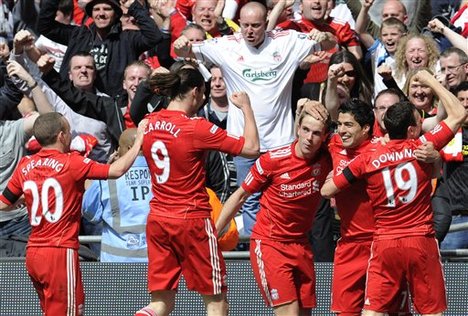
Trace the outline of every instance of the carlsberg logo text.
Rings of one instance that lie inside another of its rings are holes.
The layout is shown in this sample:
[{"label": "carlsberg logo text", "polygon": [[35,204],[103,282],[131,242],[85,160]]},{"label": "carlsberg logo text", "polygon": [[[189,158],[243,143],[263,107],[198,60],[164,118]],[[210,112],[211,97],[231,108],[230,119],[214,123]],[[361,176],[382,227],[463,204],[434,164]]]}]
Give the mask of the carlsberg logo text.
[{"label": "carlsberg logo text", "polygon": [[261,80],[263,81],[267,81],[277,76],[277,71],[273,70],[266,70],[268,71],[258,70],[246,69],[242,71],[243,77],[244,77],[252,81],[253,82]]}]

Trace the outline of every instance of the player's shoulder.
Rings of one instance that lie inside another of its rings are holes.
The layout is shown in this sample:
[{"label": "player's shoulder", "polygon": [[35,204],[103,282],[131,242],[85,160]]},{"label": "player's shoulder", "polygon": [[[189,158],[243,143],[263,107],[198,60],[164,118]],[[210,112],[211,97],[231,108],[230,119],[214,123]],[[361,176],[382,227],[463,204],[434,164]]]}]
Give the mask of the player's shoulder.
[{"label": "player's shoulder", "polygon": [[205,118],[197,116],[193,117],[190,117],[189,120],[196,121],[202,120],[207,121]]},{"label": "player's shoulder", "polygon": [[281,147],[280,147],[270,151],[267,153],[267,157],[271,160],[279,160],[290,157],[292,154],[292,152],[291,145],[286,145]]},{"label": "player's shoulder", "polygon": [[224,45],[222,44],[229,45],[236,44],[240,43],[242,39],[242,35],[240,32],[236,32],[236,33],[219,37],[213,37],[206,40],[200,43],[195,44],[195,43],[192,45],[196,46],[200,46],[205,44],[212,45]]},{"label": "player's shoulder", "polygon": [[204,131],[209,130],[210,134],[214,134],[219,130],[221,130],[221,128],[215,124],[209,121],[203,117],[191,117],[187,119],[187,124],[192,126],[195,130],[195,132],[200,131]]},{"label": "player's shoulder", "polygon": [[328,144],[329,148],[333,149],[337,147],[342,147],[342,143],[343,145],[341,138],[338,133],[333,133],[330,137],[328,141]]},{"label": "player's shoulder", "polygon": [[374,137],[374,136],[370,138],[370,140],[363,142],[358,148],[359,153],[375,152],[377,150],[381,147],[383,146],[382,140],[381,137]]},{"label": "player's shoulder", "polygon": [[63,161],[70,161],[71,165],[78,163],[88,164],[94,161],[89,158],[85,157],[80,153],[76,151],[73,151],[60,156],[59,160],[60,159]]}]

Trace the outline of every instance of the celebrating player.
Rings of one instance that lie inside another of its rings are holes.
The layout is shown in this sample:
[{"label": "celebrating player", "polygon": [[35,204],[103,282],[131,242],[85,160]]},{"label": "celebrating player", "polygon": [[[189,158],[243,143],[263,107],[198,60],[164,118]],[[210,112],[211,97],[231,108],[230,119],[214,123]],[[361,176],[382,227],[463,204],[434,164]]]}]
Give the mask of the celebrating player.
[{"label": "celebrating player", "polygon": [[239,189],[228,199],[216,224],[217,229],[222,229],[235,215],[249,195],[259,191],[264,191],[260,201],[260,208],[251,238],[250,258],[256,281],[266,303],[274,308],[275,315],[303,315],[310,314],[310,309],[316,307],[315,284],[315,275],[312,250],[306,234],[311,229],[317,207],[321,199],[319,190],[331,169],[331,161],[327,151],[321,147],[326,137],[328,123],[304,109],[298,119],[298,139],[291,144],[264,154],[255,163]]},{"label": "celebrating player", "polygon": [[6,209],[17,201],[23,193],[28,210],[32,231],[28,241],[26,256],[26,268],[40,299],[41,308],[46,315],[83,315],[84,305],[84,294],[79,265],[78,251],[79,245],[78,238],[85,179],[95,179],[118,178],[128,170],[137,156],[143,140],[143,130],[145,122],[141,124],[134,145],[121,159],[110,165],[99,164],[76,153],[69,153],[71,139],[70,126],[67,120],[60,113],[52,112],[38,117],[33,127],[33,133],[42,148],[36,155],[23,157],[0,198],[0,209]]},{"label": "celebrating player", "polygon": [[257,157],[259,150],[258,134],[248,95],[242,92],[231,94],[231,100],[244,114],[245,124],[243,137],[236,137],[229,135],[222,129],[202,118],[193,117],[204,102],[205,83],[201,74],[195,69],[182,69],[176,73],[157,74],[149,80],[152,89],[171,98],[168,109],[148,115],[149,122],[145,132],[143,151],[152,175],[152,188],[154,196],[150,203],[150,212],[147,222],[147,232],[149,259],[148,274],[148,284],[152,302],[135,315],[168,315],[174,307],[176,290],[182,272],[188,288],[202,294],[208,315],[227,315],[225,267],[221,252],[217,246],[217,234],[210,216],[211,209],[205,186],[204,156],[207,150],[218,150],[234,155],[242,155],[248,157]]},{"label": "celebrating player", "polygon": [[415,309],[423,315],[440,315],[447,308],[444,280],[438,247],[433,227],[433,215],[430,198],[433,169],[432,165],[415,160],[414,152],[419,145],[429,141],[433,142],[435,148],[439,150],[452,139],[454,134],[464,121],[466,114],[461,104],[456,97],[440,85],[432,75],[425,70],[417,72],[413,79],[432,88],[445,107],[448,117],[432,130],[419,137],[421,130],[421,115],[410,102],[401,102],[389,107],[383,119],[391,141],[385,146],[381,146],[372,152],[361,154],[348,165],[344,170],[323,186],[321,192],[326,197],[331,197],[359,178],[363,178],[367,186],[367,192],[373,205],[376,226],[369,264],[364,307],[364,315],[382,315],[389,310],[389,305],[398,293],[399,285],[404,281],[408,282]]}]

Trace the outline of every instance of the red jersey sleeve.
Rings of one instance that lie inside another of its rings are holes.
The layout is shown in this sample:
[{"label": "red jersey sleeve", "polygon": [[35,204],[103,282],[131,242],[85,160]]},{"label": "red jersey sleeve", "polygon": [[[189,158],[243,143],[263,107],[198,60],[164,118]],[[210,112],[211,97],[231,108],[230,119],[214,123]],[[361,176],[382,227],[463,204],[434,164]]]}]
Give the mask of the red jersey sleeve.
[{"label": "red jersey sleeve", "polygon": [[19,168],[17,168],[9,181],[7,186],[4,190],[2,194],[0,196],[0,200],[4,203],[8,205],[11,205],[15,203],[22,194],[23,192],[18,172]]},{"label": "red jersey sleeve", "polygon": [[200,149],[208,149],[217,150],[233,155],[239,155],[242,150],[245,140],[243,137],[239,137],[230,135],[223,129],[204,119],[197,119],[197,123],[195,127],[195,132],[193,142],[193,147]]},{"label": "red jersey sleeve", "polygon": [[435,150],[440,150],[452,140],[455,136],[451,129],[448,127],[444,121],[442,121],[431,130],[422,135],[419,139],[419,142],[423,143],[432,142],[434,145]]},{"label": "red jersey sleeve", "polygon": [[73,174],[77,180],[88,179],[107,179],[108,177],[110,165],[98,163],[88,158],[86,158],[76,153],[72,153],[70,157],[70,163],[73,168],[71,168]]},{"label": "red jersey sleeve", "polygon": [[13,204],[12,203],[11,201],[4,196],[4,194],[1,194],[0,197],[0,201],[1,201],[6,204],[9,205]]},{"label": "red jersey sleeve", "polygon": [[242,184],[242,188],[246,191],[252,194],[253,193],[261,191],[262,189],[269,180],[271,173],[271,162],[269,158],[269,152],[259,157],[251,168],[243,183]]},{"label": "red jersey sleeve", "polygon": [[346,168],[340,173],[334,176],[333,180],[336,186],[341,190],[347,187],[358,179],[362,177],[365,171],[365,163],[363,157],[365,155],[360,155],[353,160],[352,160]]},{"label": "red jersey sleeve", "polygon": [[351,28],[349,24],[350,23],[335,20],[333,21],[336,26],[336,33],[337,39],[339,44],[347,47],[360,46],[360,44],[359,39],[357,35]]}]

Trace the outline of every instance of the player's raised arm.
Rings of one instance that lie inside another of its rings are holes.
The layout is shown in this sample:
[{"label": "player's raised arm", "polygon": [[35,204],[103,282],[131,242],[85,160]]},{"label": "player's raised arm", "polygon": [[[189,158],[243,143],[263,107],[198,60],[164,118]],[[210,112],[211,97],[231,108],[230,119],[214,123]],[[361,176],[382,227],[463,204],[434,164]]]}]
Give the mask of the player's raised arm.
[{"label": "player's raised arm", "polygon": [[133,145],[128,152],[113,163],[111,165],[109,169],[109,179],[114,179],[118,178],[124,174],[132,165],[139,153],[143,142],[144,133],[148,120],[142,120],[138,126],[138,129],[135,141]]},{"label": "player's raised arm", "polygon": [[255,158],[259,156],[260,152],[259,153],[260,145],[258,132],[253,112],[251,106],[249,97],[246,92],[234,92],[230,97],[231,102],[243,112],[244,116],[244,134],[245,142],[240,155],[249,158]]},{"label": "player's raised arm", "polygon": [[447,125],[454,133],[460,128],[461,124],[465,121],[466,115],[465,109],[457,97],[440,84],[435,77],[425,70],[421,70],[416,73],[413,78],[416,81],[428,86],[432,89],[443,105],[447,113],[447,117],[444,121]]},{"label": "player's raised arm", "polygon": [[241,207],[245,201],[251,194],[243,189],[242,187],[239,187],[229,198],[225,203],[220,213],[215,225],[218,232],[222,230],[234,217]]},{"label": "player's raised arm", "polygon": [[174,51],[177,56],[188,58],[196,58],[192,50],[192,48],[191,44],[189,40],[185,35],[181,35],[178,39],[175,40],[173,44],[174,46]]}]

